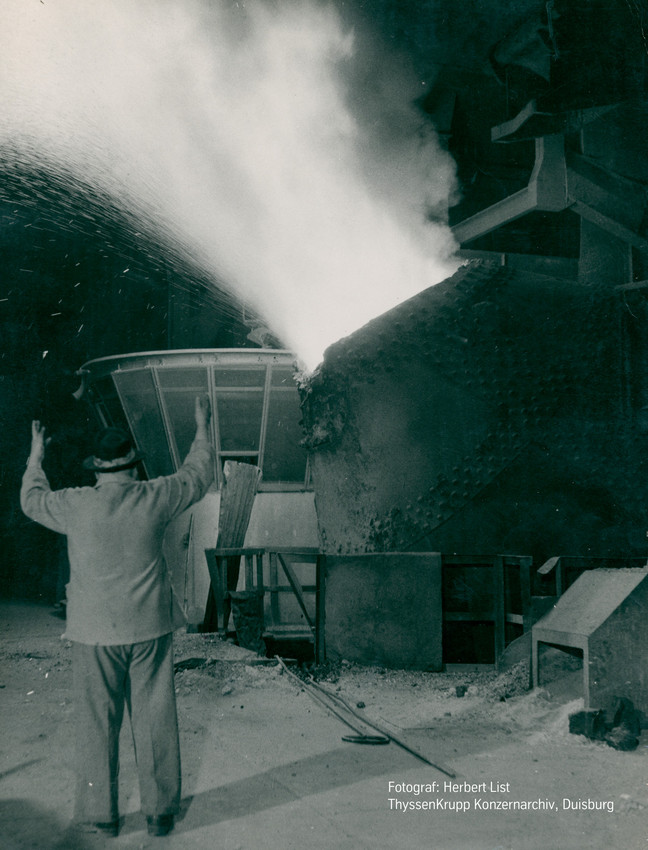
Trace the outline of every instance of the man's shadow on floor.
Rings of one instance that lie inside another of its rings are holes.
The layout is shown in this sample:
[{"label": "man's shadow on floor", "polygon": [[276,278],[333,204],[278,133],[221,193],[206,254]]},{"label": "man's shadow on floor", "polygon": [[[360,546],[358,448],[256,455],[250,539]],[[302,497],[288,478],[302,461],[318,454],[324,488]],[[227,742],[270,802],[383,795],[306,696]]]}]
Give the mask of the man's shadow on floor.
[{"label": "man's shadow on floor", "polygon": [[[350,745],[273,768],[263,772],[183,798],[178,818],[179,826],[184,819],[190,820],[190,829],[196,829],[251,815],[368,779],[406,769],[416,764],[410,755],[395,746]],[[142,815],[128,815],[122,833],[142,829]]]},{"label": "man's shadow on floor", "polygon": [[44,850],[92,850],[96,845],[92,838],[77,834],[69,827],[67,818],[59,818],[51,811],[28,800],[18,798],[0,800],[0,819],[1,829],[0,846],[5,850],[33,850],[38,847]]}]

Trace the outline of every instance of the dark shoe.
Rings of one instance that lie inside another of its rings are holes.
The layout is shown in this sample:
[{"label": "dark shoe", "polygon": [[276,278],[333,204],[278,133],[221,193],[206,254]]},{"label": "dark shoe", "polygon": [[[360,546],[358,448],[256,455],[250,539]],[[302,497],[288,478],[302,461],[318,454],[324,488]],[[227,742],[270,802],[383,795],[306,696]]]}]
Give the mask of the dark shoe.
[{"label": "dark shoe", "polygon": [[86,832],[90,832],[99,833],[107,837],[117,837],[119,830],[119,820],[114,820],[116,821],[105,822],[85,823],[80,825],[82,830]]},{"label": "dark shoe", "polygon": [[147,816],[147,824],[148,834],[154,836],[166,836],[174,827],[174,814],[166,814],[168,815],[154,816]]},{"label": "dark shoe", "polygon": [[66,619],[66,601],[62,601],[54,604],[52,612],[51,611],[52,615],[58,617],[62,619]]}]

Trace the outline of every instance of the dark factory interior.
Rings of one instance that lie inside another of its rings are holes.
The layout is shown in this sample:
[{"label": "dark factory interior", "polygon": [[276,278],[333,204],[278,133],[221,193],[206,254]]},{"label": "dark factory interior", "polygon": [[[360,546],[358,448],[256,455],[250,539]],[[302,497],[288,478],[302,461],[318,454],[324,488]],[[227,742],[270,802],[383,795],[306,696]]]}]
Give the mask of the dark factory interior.
[{"label": "dark factory interior", "polygon": [[[515,5],[517,26],[511,26],[509,4],[459,9],[441,4],[387,4],[372,22],[406,50],[420,75],[431,82],[417,104],[422,122],[432,124],[457,165],[458,188],[447,213],[463,264],[455,275],[417,294],[329,347],[321,364],[301,384],[303,443],[309,451],[310,486],[315,492],[319,540],[310,542],[327,554],[427,551],[470,555],[525,554],[539,566],[552,557],[642,558],[646,545],[644,513],[647,388],[645,382],[646,170],[643,139],[645,51],[636,11],[622,3],[557,3],[548,11],[531,2]],[[131,211],[62,168],[53,175],[44,164],[6,156],[2,184],[3,297],[2,302],[3,481],[1,510],[3,550],[2,593],[55,602],[57,573],[51,535],[26,520],[16,503],[31,418],[43,419],[52,436],[47,462],[54,487],[89,483],[80,465],[97,424],[88,406],[73,399],[84,362],[128,352],[184,349],[285,348],[285,343],[221,281],[209,279],[197,260],[193,266]]]},{"label": "dark factory interior", "polygon": [[[623,697],[648,724],[648,675],[646,661],[648,518],[648,185],[647,126],[648,8],[644,0],[427,0],[420,2],[311,4],[333,9],[343,31],[354,33],[358,54],[334,56],[347,105],[358,124],[358,179],[407,223],[415,207],[417,244],[433,231],[439,268],[407,290],[394,280],[394,301],[328,337],[324,313],[304,305],[309,285],[343,317],[345,292],[370,304],[390,245],[376,232],[356,250],[370,255],[365,279],[351,278],[329,293],[305,268],[317,262],[299,247],[304,227],[296,204],[273,255],[271,229],[242,220],[219,232],[222,215],[193,208],[185,221],[200,220],[202,242],[185,235],[186,222],[140,204],[117,168],[107,183],[74,152],[67,160],[43,132],[41,151],[8,121],[0,130],[0,411],[3,438],[0,442],[0,597],[64,611],[67,558],[64,538],[26,518],[19,497],[33,419],[44,423],[50,438],[43,466],[53,488],[93,485],[94,476],[81,467],[99,427],[124,426],[145,455],[139,474],[149,479],[177,472],[191,444],[193,397],[210,396],[216,479],[205,499],[171,526],[165,545],[174,590],[184,609],[188,635],[221,635],[257,651],[229,620],[244,596],[260,598],[261,639],[268,653],[301,657],[322,667],[343,663],[438,674],[460,669],[504,670],[522,660],[528,673],[525,689],[538,688],[551,651],[582,659],[576,693],[589,717]],[[273,152],[272,99],[266,91],[269,118],[251,123],[253,161]],[[291,192],[290,156],[275,169],[249,170],[250,175]],[[331,215],[352,240],[362,225],[331,190]],[[268,263],[283,254],[294,271],[280,300]],[[320,361],[306,363],[296,339],[323,338]],[[344,249],[322,227],[323,252],[345,262]],[[317,209],[329,203],[316,182],[299,196]],[[234,254],[257,287],[239,286],[228,259]],[[400,168],[413,144],[430,162]],[[156,124],[150,133],[172,158],[174,133],[161,142]],[[202,123],[191,138],[206,158]],[[227,161],[214,142],[214,170]],[[234,21],[239,3],[222,3]]]}]

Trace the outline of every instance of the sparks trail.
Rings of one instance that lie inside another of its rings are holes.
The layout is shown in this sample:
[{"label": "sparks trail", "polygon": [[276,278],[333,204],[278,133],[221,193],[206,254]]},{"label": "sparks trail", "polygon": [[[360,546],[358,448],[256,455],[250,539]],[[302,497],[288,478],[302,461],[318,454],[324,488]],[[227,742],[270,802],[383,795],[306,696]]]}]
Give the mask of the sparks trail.
[{"label": "sparks trail", "polygon": [[[454,165],[430,126],[421,134],[421,116],[411,104],[421,85],[401,60],[388,62],[385,45],[371,57],[372,87],[368,97],[366,78],[367,51],[332,8],[315,2],[238,5],[173,0],[165,5],[118,0],[91,8],[80,0],[45,5],[37,17],[26,13],[23,0],[5,0],[6,25],[0,34],[7,108],[0,120],[0,144],[14,145],[23,166],[48,161],[42,180],[24,200],[35,202],[58,183],[63,164],[111,208],[130,211],[134,235],[141,221],[153,223],[164,253],[197,269],[190,285],[228,292],[263,317],[269,328],[313,369],[328,345],[403,300],[446,277],[455,267],[453,238],[444,222],[449,194],[454,191]],[[75,211],[66,226],[83,234],[96,226],[95,210]]]}]

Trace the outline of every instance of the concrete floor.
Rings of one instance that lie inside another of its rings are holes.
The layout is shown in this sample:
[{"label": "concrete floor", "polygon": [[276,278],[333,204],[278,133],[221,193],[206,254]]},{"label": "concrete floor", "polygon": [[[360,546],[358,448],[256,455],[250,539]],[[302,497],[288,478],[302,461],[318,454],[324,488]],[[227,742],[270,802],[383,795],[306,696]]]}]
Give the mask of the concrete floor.
[{"label": "concrete floor", "polygon": [[[70,832],[73,785],[70,745],[74,735],[74,716],[70,696],[69,646],[60,638],[65,624],[47,606],[0,604],[2,649],[1,690],[0,846],[5,850],[52,848],[64,850],[169,848],[243,850],[259,848],[341,848],[434,848],[438,850],[569,850],[615,848],[634,850],[648,846],[646,819],[648,762],[645,732],[639,750],[628,754],[563,733],[565,715],[560,706],[547,705],[543,715],[528,721],[529,703],[520,702],[516,721],[513,707],[502,705],[477,717],[440,711],[435,730],[411,728],[401,734],[429,759],[453,767],[458,781],[510,783],[506,799],[588,798],[613,801],[614,812],[565,811],[396,811],[389,798],[471,800],[475,795],[442,793],[446,776],[396,746],[362,746],[341,742],[348,730],[278,671],[248,667],[228,686],[207,676],[189,675],[177,679],[183,765],[184,807],[174,832],[164,838],[148,837],[139,805],[135,767],[127,721],[122,737],[121,806],[125,821],[117,839]],[[441,783],[441,793],[397,794],[389,790],[389,783]],[[376,711],[384,718],[391,704],[376,697]],[[392,705],[408,696],[391,692]]]}]

